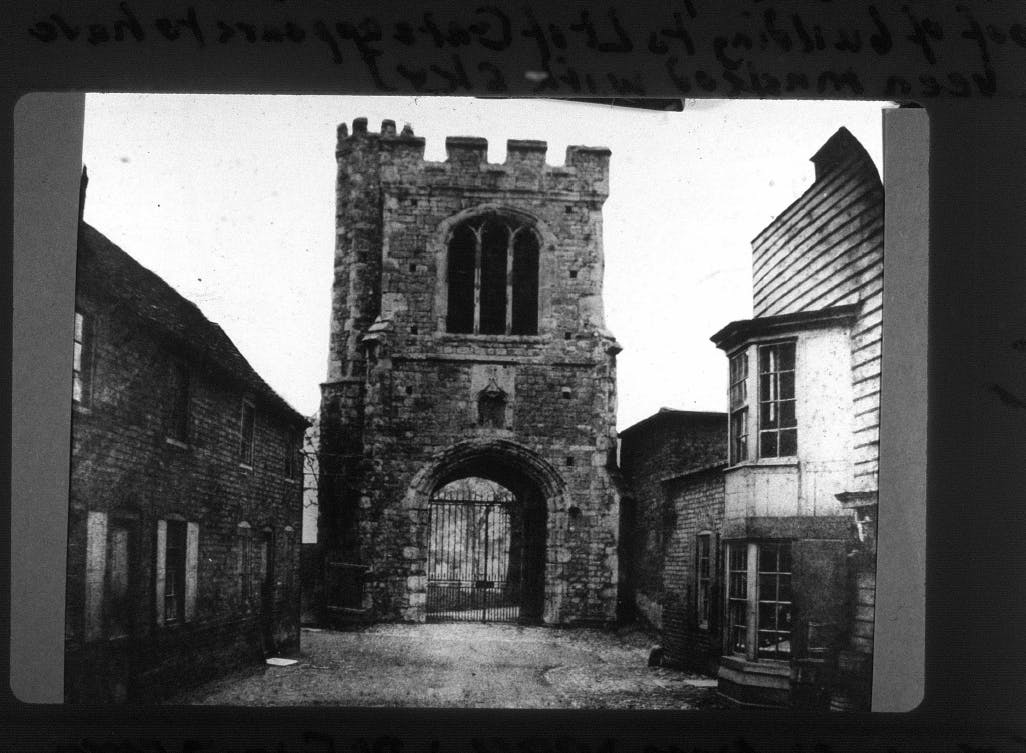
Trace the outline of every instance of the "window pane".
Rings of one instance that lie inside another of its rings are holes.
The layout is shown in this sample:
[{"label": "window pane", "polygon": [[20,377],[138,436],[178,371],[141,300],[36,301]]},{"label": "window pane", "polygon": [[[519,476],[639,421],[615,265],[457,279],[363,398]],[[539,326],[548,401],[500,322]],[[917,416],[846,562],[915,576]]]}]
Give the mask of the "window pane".
[{"label": "window pane", "polygon": [[791,590],[790,575],[780,575],[778,578],[778,600],[782,602],[790,602],[792,598]]},{"label": "window pane", "polygon": [[797,438],[795,429],[780,431],[779,456],[793,456],[797,454]]},{"label": "window pane", "polygon": [[486,224],[482,239],[480,303],[480,334],[504,334],[506,330],[506,298],[507,246],[509,231],[505,225],[493,221]]},{"label": "window pane", "polygon": [[776,380],[774,374],[764,374],[760,376],[760,389],[759,400],[765,403],[776,399]]},{"label": "window pane", "polygon": [[538,276],[539,252],[537,236],[529,228],[522,228],[517,234],[514,243],[513,274],[512,325],[511,332],[515,334],[536,334],[538,315]]},{"label": "window pane", "polygon": [[759,569],[760,573],[771,572],[776,572],[778,551],[778,546],[773,544],[762,544],[759,549]]},{"label": "window pane", "polygon": [[779,353],[779,361],[778,370],[782,371],[795,369],[795,343],[786,343],[775,347]]},{"label": "window pane", "polygon": [[74,332],[74,340],[81,342],[83,339],[84,321],[84,317],[82,313],[76,311],[75,315]]},{"label": "window pane", "polygon": [[795,406],[795,400],[788,400],[779,403],[779,425],[782,427],[792,427],[796,426]]},{"label": "window pane", "polygon": [[795,398],[795,374],[792,370],[779,374],[779,397],[785,400]]},{"label": "window pane", "polygon": [[451,332],[464,333],[473,333],[474,311],[474,287],[476,236],[469,225],[464,224],[456,229],[449,245],[448,272],[448,297],[447,330]]},{"label": "window pane", "polygon": [[775,630],[777,625],[776,614],[776,603],[766,603],[760,602],[758,611],[759,619],[758,625],[760,632],[766,630]]},{"label": "window pane", "polygon": [[769,402],[771,403],[762,403],[760,407],[760,428],[765,429],[777,428],[777,403]]},{"label": "window pane", "polygon": [[787,573],[791,573],[791,550],[789,544],[778,545],[779,553],[779,572]]},{"label": "window pane", "polygon": [[74,346],[73,367],[75,371],[81,371],[82,367],[82,359],[83,347],[81,342],[75,342]]},{"label": "window pane", "polygon": [[775,349],[772,347],[762,347],[759,349],[760,365],[760,373],[764,373],[776,370],[776,358]]},{"label": "window pane", "polygon": [[80,375],[75,374],[73,378],[73,401],[82,402],[83,387]]},{"label": "window pane", "polygon": [[759,580],[759,597],[761,601],[776,601],[778,597],[777,582],[777,576],[773,575],[760,575]]},{"label": "window pane", "polygon": [[763,432],[760,436],[760,457],[777,457],[777,434],[774,432]]},{"label": "window pane", "polygon": [[728,550],[729,567],[731,571],[746,571],[747,567],[747,544],[743,543],[729,545]]}]

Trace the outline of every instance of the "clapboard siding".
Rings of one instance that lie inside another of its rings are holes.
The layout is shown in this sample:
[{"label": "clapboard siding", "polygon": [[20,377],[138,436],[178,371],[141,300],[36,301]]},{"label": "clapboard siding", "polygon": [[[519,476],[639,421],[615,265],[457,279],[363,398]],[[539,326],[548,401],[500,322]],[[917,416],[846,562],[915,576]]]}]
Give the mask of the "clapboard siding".
[{"label": "clapboard siding", "polygon": [[873,209],[878,202],[879,189],[849,176],[846,184],[839,185],[834,191],[828,188],[818,189],[816,194],[800,199],[803,211],[797,215],[781,214],[771,222],[772,232],[760,234],[753,242],[753,282],[760,283],[773,274],[781,260],[789,256],[794,247],[809,241],[817,242],[829,237],[837,228],[858,221],[861,214]]},{"label": "clapboard siding", "polygon": [[854,205],[845,209],[841,209],[817,222],[808,225],[804,231],[795,230],[795,234],[761,266],[758,273],[753,272],[754,292],[756,300],[763,297],[779,283],[790,278],[805,265],[812,262],[835,261],[857,245],[856,237],[870,238],[877,231],[882,230],[882,207],[873,198],[876,192],[853,197]]},{"label": "clapboard siding", "polygon": [[870,248],[857,257],[849,251],[833,262],[818,264],[812,261],[795,270],[779,288],[775,297],[756,302],[762,311],[761,316],[765,316],[815,310],[860,300],[859,289],[868,284],[878,276],[876,269],[882,256],[880,248]]},{"label": "clapboard siding", "polygon": [[855,491],[875,491],[878,464],[880,412],[880,379],[882,359],[883,224],[884,214],[883,189],[878,172],[865,150],[845,129],[838,131],[819,154],[830,154],[829,161],[815,157],[817,176],[812,186],[776,218],[753,241],[753,310],[755,318],[812,311],[853,303],[861,305],[850,332],[853,402],[852,463]]},{"label": "clapboard siding", "polygon": [[860,191],[864,192],[866,188],[850,178],[849,174],[858,160],[849,160],[814,185],[815,193],[807,192],[793,202],[791,206],[779,215],[752,241],[753,249],[757,255],[752,258],[756,279],[763,277],[767,267],[775,262],[781,251],[808,232],[810,228],[846,208]]}]

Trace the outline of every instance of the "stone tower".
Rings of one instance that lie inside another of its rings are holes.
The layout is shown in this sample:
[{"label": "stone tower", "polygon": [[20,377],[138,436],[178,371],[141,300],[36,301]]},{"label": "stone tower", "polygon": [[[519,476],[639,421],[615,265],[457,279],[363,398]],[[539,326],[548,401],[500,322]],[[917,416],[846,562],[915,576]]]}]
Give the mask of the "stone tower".
[{"label": "stone tower", "polygon": [[357,594],[328,596],[371,619],[422,621],[427,617],[433,495],[446,484],[465,477],[481,477],[502,485],[513,495],[509,569],[518,581],[521,621],[557,624],[614,620],[617,596],[618,477],[615,468],[616,355],[620,348],[603,324],[602,206],[608,194],[608,148],[568,147],[564,168],[545,164],[546,142],[510,140],[505,164],[488,164],[486,139],[448,137],[446,162],[425,162],[424,140],[386,120],[375,134],[362,118],[338,128],[336,237],[328,377],[322,388],[319,540],[330,561],[357,564],[365,574]]}]

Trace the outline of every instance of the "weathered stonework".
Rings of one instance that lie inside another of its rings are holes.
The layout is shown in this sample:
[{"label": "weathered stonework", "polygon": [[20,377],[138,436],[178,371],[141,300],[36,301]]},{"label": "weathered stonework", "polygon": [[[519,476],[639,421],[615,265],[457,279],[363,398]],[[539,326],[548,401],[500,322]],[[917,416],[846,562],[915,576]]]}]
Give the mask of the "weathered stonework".
[{"label": "weathered stonework", "polygon": [[[424,162],[424,140],[386,120],[379,133],[368,132],[365,119],[356,119],[351,135],[343,124],[338,133],[337,228],[328,378],[322,386],[320,540],[333,559],[368,566],[361,607],[373,620],[425,620],[428,505],[431,494],[446,483],[468,475],[491,479],[509,488],[540,532],[545,554],[536,589],[536,618],[548,623],[614,620],[616,607],[619,498],[615,469],[616,342],[604,328],[602,298],[602,206],[608,194],[608,149],[570,146],[564,168],[545,165],[545,142],[509,141],[506,163],[488,164],[484,138],[447,138],[447,161]],[[535,234],[538,252],[536,328],[525,334],[486,334],[448,331],[450,243],[461,222],[488,216]],[[493,395],[499,406],[487,421],[478,402]]]}]

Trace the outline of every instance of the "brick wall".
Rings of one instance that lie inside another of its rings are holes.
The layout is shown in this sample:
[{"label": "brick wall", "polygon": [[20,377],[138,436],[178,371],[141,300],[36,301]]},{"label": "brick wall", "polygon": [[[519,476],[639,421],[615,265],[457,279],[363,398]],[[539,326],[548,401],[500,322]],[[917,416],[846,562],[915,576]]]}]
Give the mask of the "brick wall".
[{"label": "brick wall", "polygon": [[662,481],[670,476],[722,462],[726,452],[726,413],[663,410],[621,432],[620,467],[631,488],[630,510],[625,517],[622,570],[630,601],[623,616],[643,619],[658,628],[663,626],[664,600],[667,592],[666,577],[667,557],[673,536],[680,523],[680,511],[667,496]]},{"label": "brick wall", "polygon": [[[722,466],[715,467],[682,476],[666,483],[666,491],[669,503],[675,511],[676,524],[668,536],[664,570],[663,643],[665,664],[715,674],[722,646],[721,628],[723,565],[719,542],[723,519],[724,485]],[[710,552],[710,583],[706,621],[699,621],[697,587],[698,560],[696,551],[699,534],[709,534]]]},{"label": "brick wall", "polygon": [[[303,421],[263,402],[261,395],[242,392],[227,375],[177,341],[142,323],[129,307],[98,292],[80,288],[75,305],[93,321],[89,399],[73,414],[67,597],[66,696],[71,701],[158,699],[185,685],[224,672],[240,662],[261,660],[266,653],[298,651],[299,587],[298,571],[301,528],[301,481],[286,476],[287,430],[293,428],[297,451]],[[157,571],[158,521],[187,521],[197,531],[194,613],[161,625]],[[265,527],[272,532],[274,571],[265,622],[259,589],[243,599],[239,552],[244,537],[257,554]],[[116,524],[128,531],[127,568],[128,605],[116,619],[111,602],[114,547],[110,540],[89,542],[89,516],[112,529]],[[170,358],[185,364],[189,375],[189,424],[184,441],[168,441],[166,407],[172,402],[167,385]],[[256,411],[252,464],[246,468],[239,461],[241,408],[244,395],[253,401]],[[128,634],[119,637],[115,622],[124,623]]]}]

